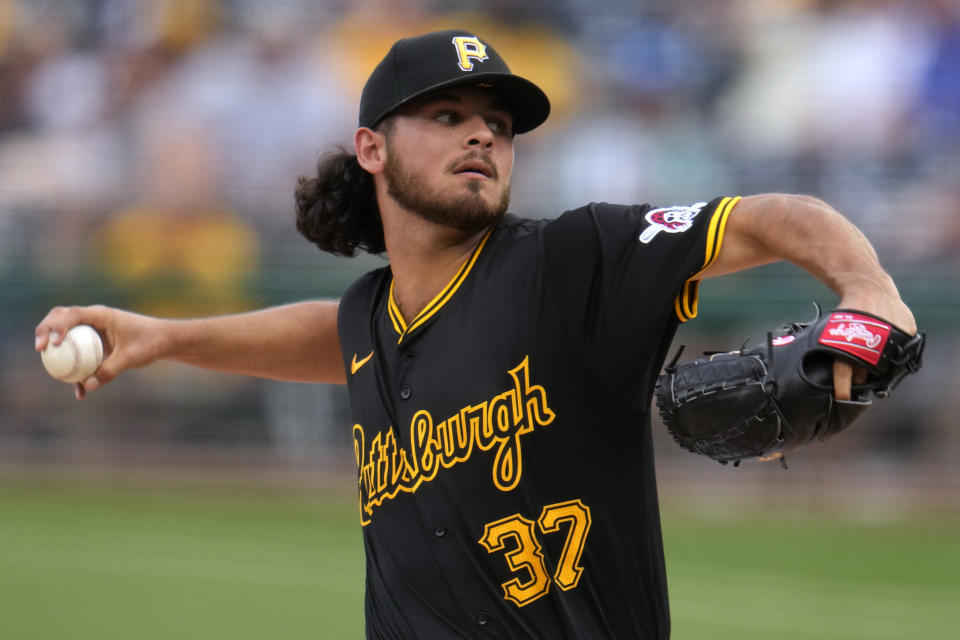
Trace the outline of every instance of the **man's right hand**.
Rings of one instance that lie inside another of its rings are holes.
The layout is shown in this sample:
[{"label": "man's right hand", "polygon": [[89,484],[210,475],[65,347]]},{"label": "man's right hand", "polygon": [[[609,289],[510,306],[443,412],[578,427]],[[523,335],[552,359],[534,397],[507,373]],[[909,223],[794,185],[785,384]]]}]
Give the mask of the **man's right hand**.
[{"label": "man's right hand", "polygon": [[97,330],[104,342],[104,360],[94,375],[81,383],[75,384],[75,393],[78,400],[83,399],[88,392],[108,383],[125,370],[149,365],[163,356],[164,346],[163,320],[99,305],[83,307],[54,307],[35,328],[35,351],[44,351],[48,344],[59,344],[70,328],[79,324],[89,324]]},{"label": "man's right hand", "polygon": [[92,325],[104,340],[104,360],[97,372],[75,388],[78,399],[82,399],[86,393],[106,384],[127,369],[144,367],[162,358],[209,370],[285,381],[346,384],[346,373],[340,349],[337,323],[339,302],[331,300],[310,300],[248,312],[194,319],[166,319],[147,316],[99,305],[84,307],[55,307],[36,327],[36,351],[42,351],[50,341],[58,345],[69,328],[79,324]]}]

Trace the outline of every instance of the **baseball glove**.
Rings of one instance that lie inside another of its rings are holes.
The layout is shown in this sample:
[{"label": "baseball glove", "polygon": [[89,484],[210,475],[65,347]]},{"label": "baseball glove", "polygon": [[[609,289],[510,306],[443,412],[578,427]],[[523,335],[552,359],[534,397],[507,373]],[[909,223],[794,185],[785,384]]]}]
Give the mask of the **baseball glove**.
[{"label": "baseball glove", "polygon": [[[679,351],[658,380],[655,392],[657,407],[671,435],[682,448],[707,456],[721,463],[738,465],[743,459],[782,459],[784,455],[815,440],[822,441],[845,428],[872,404],[870,393],[884,399],[906,375],[920,369],[925,336],[921,331],[912,337],[879,317],[859,311],[838,308],[824,317],[818,305],[816,319],[806,323],[793,323],[767,335],[767,344],[725,353],[718,353],[677,365]],[[832,366],[837,357],[867,371],[867,381],[852,386],[850,401],[837,401],[833,395]]]}]

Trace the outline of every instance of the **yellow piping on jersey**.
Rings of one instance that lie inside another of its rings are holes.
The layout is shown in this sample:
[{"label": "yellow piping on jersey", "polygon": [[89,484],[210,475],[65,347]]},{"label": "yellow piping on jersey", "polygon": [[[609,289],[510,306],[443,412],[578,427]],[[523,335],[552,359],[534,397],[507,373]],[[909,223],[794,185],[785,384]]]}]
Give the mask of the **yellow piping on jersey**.
[{"label": "yellow piping on jersey", "polygon": [[674,300],[675,312],[680,322],[685,322],[695,317],[698,312],[698,302],[699,276],[715,262],[721,251],[728,217],[735,205],[740,201],[741,197],[727,197],[721,200],[709,222],[704,262],[701,268],[686,281],[681,291]]},{"label": "yellow piping on jersey", "polygon": [[406,324],[394,299],[394,287],[395,281],[391,280],[388,303],[388,314],[391,320],[395,330],[401,337],[406,328]]},{"label": "yellow piping on jersey", "polygon": [[395,330],[399,335],[397,343],[400,343],[406,335],[425,323],[430,318],[437,313],[442,306],[446,304],[466,279],[485,245],[493,230],[493,226],[484,236],[469,258],[464,263],[456,274],[440,293],[435,296],[413,320],[408,326],[405,321],[395,299],[394,290],[395,281],[391,281],[388,305],[388,313]]}]

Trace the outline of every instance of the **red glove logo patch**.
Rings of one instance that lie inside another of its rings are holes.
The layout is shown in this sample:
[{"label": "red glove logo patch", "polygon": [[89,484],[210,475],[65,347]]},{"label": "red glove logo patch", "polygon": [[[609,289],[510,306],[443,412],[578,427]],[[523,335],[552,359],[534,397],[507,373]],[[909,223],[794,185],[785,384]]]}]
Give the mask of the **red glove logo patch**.
[{"label": "red glove logo patch", "polygon": [[891,331],[891,326],[872,318],[853,313],[832,313],[819,338],[819,343],[848,353],[873,365],[878,363]]}]

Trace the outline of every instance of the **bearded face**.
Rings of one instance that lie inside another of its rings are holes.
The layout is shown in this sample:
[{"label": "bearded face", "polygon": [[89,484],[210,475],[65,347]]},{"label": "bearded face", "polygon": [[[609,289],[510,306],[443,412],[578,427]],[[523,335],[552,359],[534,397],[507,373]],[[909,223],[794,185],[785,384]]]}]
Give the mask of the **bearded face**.
[{"label": "bearded face", "polygon": [[[498,198],[492,200],[482,192],[482,185],[477,181],[468,181],[460,189],[446,191],[431,187],[423,172],[403,161],[397,153],[388,153],[384,172],[389,195],[404,208],[419,215],[428,221],[467,232],[478,231],[501,219],[508,209],[510,196],[510,184],[505,184]],[[473,155],[483,160],[481,152],[473,152],[456,162],[463,162]],[[495,167],[493,171],[496,178]]]}]

